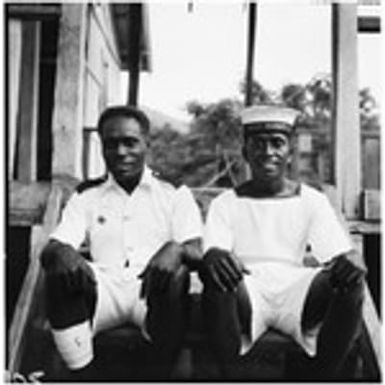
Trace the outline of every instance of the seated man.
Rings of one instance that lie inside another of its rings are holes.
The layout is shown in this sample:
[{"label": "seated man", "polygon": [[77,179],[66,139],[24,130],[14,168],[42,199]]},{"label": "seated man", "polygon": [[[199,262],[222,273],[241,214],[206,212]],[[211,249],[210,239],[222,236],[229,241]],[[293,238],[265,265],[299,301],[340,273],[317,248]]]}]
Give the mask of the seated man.
[{"label": "seated man", "polygon": [[[339,371],[359,330],[361,320],[365,266],[356,266],[353,260],[354,253],[352,243],[324,194],[302,183],[285,178],[285,169],[290,160],[296,111],[291,109],[273,106],[255,106],[244,109],[241,117],[244,137],[243,154],[251,169],[251,179],[234,189],[226,191],[213,200],[210,207],[204,233],[204,255],[199,274],[204,284],[203,308],[211,344],[224,378],[238,379],[237,369],[240,357],[270,326],[291,336],[312,359],[312,372],[316,380],[338,378]],[[304,267],[303,260],[307,247],[311,247],[312,254],[320,263],[319,267]]]},{"label": "seated man", "polygon": [[[149,120],[143,112],[133,107],[110,107],[102,113],[98,123],[98,131],[101,139],[103,155],[108,171],[105,178],[81,184],[68,202],[58,226],[42,254],[42,264],[46,273],[46,292],[48,317],[57,349],[72,372],[74,380],[91,379],[94,373],[92,337],[98,332],[129,322],[141,328],[144,336],[152,342],[158,365],[161,369],[160,378],[167,378],[180,347],[186,321],[186,297],[189,285],[188,267],[192,267],[200,256],[202,223],[199,210],[190,190],[185,186],[177,188],[157,178],[145,164],[150,128]],[[79,255],[78,248],[86,239],[90,248],[91,262]]]}]

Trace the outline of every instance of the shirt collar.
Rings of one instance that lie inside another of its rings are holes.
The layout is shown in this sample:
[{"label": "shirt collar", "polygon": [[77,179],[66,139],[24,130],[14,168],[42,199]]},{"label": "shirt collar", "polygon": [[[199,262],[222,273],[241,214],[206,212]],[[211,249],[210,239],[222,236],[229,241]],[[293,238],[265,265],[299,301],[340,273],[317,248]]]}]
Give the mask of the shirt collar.
[{"label": "shirt collar", "polygon": [[[142,188],[140,187],[149,188],[153,187],[154,182],[155,178],[154,179],[152,171],[146,164],[144,167],[142,176],[137,187]],[[121,186],[117,183],[113,176],[110,172],[108,172],[107,177],[106,185],[106,189],[121,189],[123,190]]]}]

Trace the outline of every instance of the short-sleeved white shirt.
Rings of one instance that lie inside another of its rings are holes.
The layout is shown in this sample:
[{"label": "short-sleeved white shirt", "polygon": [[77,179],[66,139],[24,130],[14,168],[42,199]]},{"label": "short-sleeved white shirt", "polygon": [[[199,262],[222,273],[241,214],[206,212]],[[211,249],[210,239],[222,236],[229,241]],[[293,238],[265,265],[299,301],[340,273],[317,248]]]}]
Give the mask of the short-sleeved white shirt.
[{"label": "short-sleeved white shirt", "polygon": [[307,268],[302,264],[307,245],[311,245],[311,253],[322,263],[339,254],[351,250],[352,245],[348,235],[339,221],[326,196],[311,187],[301,184],[299,192],[296,196],[276,198],[254,198],[243,196],[238,196],[234,190],[224,192],[211,202],[204,233],[204,251],[214,247],[226,250],[235,254],[249,270],[250,274],[244,276],[244,281],[249,294],[252,307],[251,339],[242,345],[242,352],[246,352],[254,341],[260,337],[268,327],[274,327],[292,336],[305,350],[309,355],[314,356],[316,351],[316,333],[310,334],[303,332],[301,325],[302,311],[307,293],[312,281],[321,268]]},{"label": "short-sleeved white shirt", "polygon": [[348,235],[338,219],[326,196],[322,193],[304,184],[301,184],[299,193],[293,197],[271,198],[261,198],[239,197],[234,190],[226,191],[212,201],[208,214],[204,235],[204,251],[216,247],[235,253],[242,261],[248,265],[258,262],[285,262],[301,266],[307,245],[311,246],[312,253],[321,263],[337,255],[352,249],[352,245]]},{"label": "short-sleeved white shirt", "polygon": [[63,212],[60,223],[50,237],[72,246],[76,249],[86,240],[88,241],[93,262],[101,268],[119,268],[129,265],[129,270],[139,272],[144,268],[154,254],[168,241],[174,241],[181,243],[202,236],[202,220],[198,207],[190,190],[185,185],[177,188],[155,177],[150,169],[146,167],[140,182],[130,196],[119,186],[111,175],[101,184],[87,189],[80,193],[75,192],[69,200]]}]

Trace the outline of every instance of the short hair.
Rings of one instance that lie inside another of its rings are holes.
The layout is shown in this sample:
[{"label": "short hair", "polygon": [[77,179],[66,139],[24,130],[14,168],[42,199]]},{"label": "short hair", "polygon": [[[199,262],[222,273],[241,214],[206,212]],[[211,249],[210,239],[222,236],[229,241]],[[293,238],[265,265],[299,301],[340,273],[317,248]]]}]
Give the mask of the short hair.
[{"label": "short hair", "polygon": [[103,125],[109,120],[118,117],[123,117],[135,119],[139,123],[141,130],[144,135],[148,135],[150,128],[150,122],[146,114],[141,110],[135,107],[131,106],[112,106],[105,109],[99,118],[97,126],[97,130],[101,136],[102,134]]}]

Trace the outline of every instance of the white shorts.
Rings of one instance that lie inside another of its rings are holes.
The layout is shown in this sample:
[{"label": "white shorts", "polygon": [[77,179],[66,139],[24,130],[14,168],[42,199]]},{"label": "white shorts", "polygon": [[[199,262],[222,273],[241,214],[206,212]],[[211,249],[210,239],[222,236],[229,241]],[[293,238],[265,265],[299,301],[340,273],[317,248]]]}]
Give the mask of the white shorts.
[{"label": "white shorts", "polygon": [[316,355],[316,348],[317,338],[320,326],[309,332],[303,333],[301,326],[301,317],[307,293],[314,278],[322,268],[313,268],[299,267],[281,263],[271,262],[255,264],[251,269],[251,275],[245,275],[245,284],[248,290],[252,306],[252,320],[251,341],[243,343],[241,353],[244,354],[261,335],[270,327],[277,329],[290,336],[311,356]]},{"label": "white shorts", "polygon": [[145,319],[147,311],[146,301],[139,298],[140,290],[142,281],[136,277],[138,273],[129,268],[106,268],[93,263],[89,263],[95,274],[97,285],[97,299],[95,312],[93,320],[93,335],[96,335],[98,332],[116,327],[125,323],[131,323],[141,329],[145,337],[147,337],[145,330]]}]

